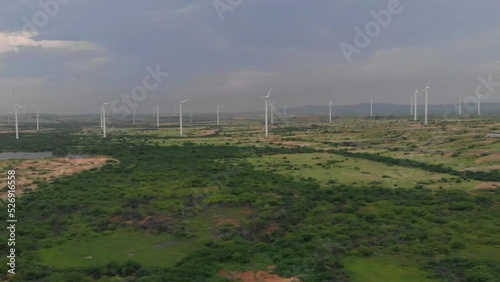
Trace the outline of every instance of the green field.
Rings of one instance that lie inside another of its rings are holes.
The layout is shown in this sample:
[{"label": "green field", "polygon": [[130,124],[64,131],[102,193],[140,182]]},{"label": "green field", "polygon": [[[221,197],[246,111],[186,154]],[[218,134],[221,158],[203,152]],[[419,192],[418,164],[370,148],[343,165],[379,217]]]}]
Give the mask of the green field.
[{"label": "green field", "polygon": [[154,235],[137,232],[130,232],[120,231],[105,235],[74,240],[70,240],[60,245],[45,249],[40,249],[39,254],[43,262],[49,265],[61,268],[70,267],[79,267],[98,266],[103,265],[110,261],[114,261],[122,263],[128,260],[134,260],[146,266],[156,266],[167,267],[172,266],[186,255],[197,249],[198,244],[197,240],[178,240],[169,235]]},{"label": "green field", "polygon": [[[500,191],[499,160],[500,144],[498,139],[485,139],[484,135],[500,126],[496,119],[461,121],[438,121],[427,127],[405,120],[346,119],[337,119],[333,124],[304,121],[276,124],[269,139],[263,138],[261,122],[251,120],[233,120],[219,127],[212,125],[186,125],[185,137],[179,137],[176,124],[162,124],[161,129],[118,124],[109,128],[109,139],[102,140],[97,129],[90,129],[83,123],[78,126],[59,125],[50,131],[23,134],[23,138],[15,142],[10,134],[1,133],[0,152],[27,151],[52,151],[59,155],[84,154],[113,158],[102,167],[40,181],[37,189],[18,198],[18,220],[23,223],[19,235],[19,268],[24,270],[15,278],[4,276],[9,281],[105,281],[125,279],[132,281],[227,281],[218,272],[270,271],[282,277],[298,277],[302,281],[491,281],[500,276]],[[17,168],[21,179],[25,173],[22,161],[0,161],[0,173]],[[43,168],[35,163],[37,173],[43,174]],[[3,269],[7,259],[1,259]]]}]

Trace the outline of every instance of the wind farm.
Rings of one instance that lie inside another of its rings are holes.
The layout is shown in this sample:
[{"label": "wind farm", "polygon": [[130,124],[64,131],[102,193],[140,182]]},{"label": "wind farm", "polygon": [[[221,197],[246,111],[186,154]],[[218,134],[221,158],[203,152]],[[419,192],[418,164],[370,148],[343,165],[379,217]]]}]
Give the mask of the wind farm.
[{"label": "wind farm", "polygon": [[0,230],[0,281],[5,282],[27,281],[48,282],[396,282],[496,282],[500,276],[500,80],[496,15],[500,5],[493,1],[483,5],[466,1],[387,1],[234,1],[121,1],[52,1],[8,1],[0,11],[0,220],[4,224]]},{"label": "wind farm", "polygon": [[[370,102],[370,118],[366,120],[366,105],[334,105],[332,97],[326,106],[319,105],[311,112],[310,107],[287,107],[286,113],[294,116],[293,120],[273,117],[272,86],[265,96],[260,96],[265,112],[225,113],[223,128],[220,118],[221,105],[215,105],[216,113],[198,113],[195,121],[190,110],[189,124],[183,124],[183,105],[188,102],[195,104],[197,99],[177,100],[178,116],[160,118],[160,102],[154,109],[154,124],[146,111],[133,110],[129,116],[109,115],[108,108],[114,103],[101,101],[100,120],[92,113],[81,115],[44,114],[31,121],[26,116],[20,124],[18,110],[27,109],[20,106],[13,108],[15,124],[9,124],[6,118],[0,124],[2,139],[0,157],[20,151],[32,156],[28,160],[2,159],[0,163],[3,170],[13,168],[30,180],[19,196],[36,204],[38,196],[49,192],[50,187],[71,187],[92,175],[99,187],[126,187],[119,184],[107,184],[96,179],[121,177],[120,171],[147,156],[146,164],[159,161],[158,173],[166,169],[177,174],[194,165],[201,174],[218,166],[203,155],[222,151],[243,158],[246,163],[245,173],[256,179],[267,170],[274,169],[262,181],[278,181],[285,185],[304,185],[304,195],[327,193],[330,188],[346,195],[358,191],[365,194],[374,189],[382,194],[369,197],[384,212],[396,212],[397,208],[381,205],[387,201],[395,204],[402,199],[414,198],[418,206],[418,195],[429,197],[436,192],[457,194],[472,208],[479,209],[476,198],[468,195],[473,193],[493,198],[500,184],[496,167],[500,145],[498,138],[487,138],[498,131],[499,119],[490,106],[488,114],[478,116],[475,109],[451,111],[456,105],[424,107],[425,120],[414,122],[417,104],[387,106]],[[59,269],[68,266],[80,268],[90,265],[100,266],[100,262],[80,257],[100,257],[104,261],[121,261],[125,247],[115,247],[105,252],[99,245],[140,239],[143,229],[153,233],[149,239],[140,241],[131,258],[143,268],[162,266],[172,267],[188,253],[197,252],[204,248],[198,240],[215,236],[228,236],[225,229],[238,234],[244,225],[252,223],[254,215],[264,216],[267,210],[248,204],[236,204],[250,199],[269,200],[264,189],[249,189],[245,197],[230,198],[233,189],[218,180],[194,174],[171,187],[179,187],[200,181],[203,188],[184,188],[175,193],[166,185],[162,202],[172,197],[187,200],[180,205],[188,209],[190,194],[204,199],[193,207],[205,212],[192,214],[183,225],[171,227],[173,233],[190,228],[182,237],[157,231],[168,226],[145,220],[146,216],[127,222],[137,231],[113,231],[110,236],[89,237],[80,232],[87,243],[61,237],[60,245],[40,248],[35,251],[43,263]],[[362,278],[365,272],[356,270],[355,265],[372,263],[390,265],[402,273],[394,279],[424,275],[417,262],[403,268],[396,260],[380,254],[385,247],[363,248],[352,246],[344,261],[346,271]],[[479,248],[484,228],[496,228],[491,223],[479,228],[466,223],[470,219],[464,211],[459,219],[446,215],[444,219],[464,226],[473,237],[455,234],[453,240],[464,244],[458,250],[443,241],[432,241],[451,253],[466,251],[482,256],[486,249]],[[247,179],[233,168],[233,162],[220,158],[227,174],[223,179],[245,184]],[[124,200],[112,200],[103,211],[105,217],[115,218],[112,206],[121,206],[133,210],[127,203],[136,201],[134,196]],[[127,171],[126,183],[131,183],[137,172],[151,178],[158,170],[145,167]],[[271,217],[267,218],[261,232],[267,236],[281,236]],[[360,225],[369,226],[362,206],[353,211]],[[66,184],[60,183],[57,172],[68,166],[73,168],[65,172],[70,178]],[[438,200],[432,209],[455,209],[454,204]],[[162,252],[148,247],[162,242],[173,243]],[[426,223],[445,232],[452,232],[453,228],[434,223]],[[383,197],[390,191],[406,191],[400,196]],[[52,156],[37,159],[36,152],[51,152]],[[285,278],[286,274],[272,274],[264,269],[266,275]],[[28,164],[36,168],[37,174],[25,170]],[[135,186],[135,190],[148,194],[146,187]],[[433,253],[431,245],[421,244],[421,248]],[[335,234],[337,224],[332,224],[326,229]],[[107,193],[94,196],[86,194],[90,202]],[[162,215],[157,208],[150,208],[155,217]],[[399,246],[404,252],[413,253],[409,246]],[[278,87],[274,87],[275,100],[280,100]],[[177,204],[166,205],[168,215]],[[313,225],[308,224],[311,234],[318,234]],[[59,197],[72,197],[69,189]],[[163,163],[159,158],[178,159]],[[261,260],[248,253],[248,260]],[[36,178],[40,173],[54,178]],[[322,208],[333,208],[327,203],[321,203]],[[464,132],[459,140],[454,132]],[[410,162],[405,161],[408,154],[413,155]],[[312,277],[314,272],[300,271]],[[192,155],[193,150],[206,153]],[[362,251],[371,255],[354,255]],[[164,176],[163,181],[177,176]],[[122,152],[116,148],[132,148]],[[492,232],[489,240],[497,240]],[[38,130],[42,120],[44,130]],[[202,222],[203,228],[193,228]],[[405,234],[410,237],[413,231],[409,230]],[[269,234],[268,227],[276,230]],[[481,154],[472,159],[471,154]],[[176,220],[186,220],[178,215]],[[423,92],[432,93],[429,88]]]}]

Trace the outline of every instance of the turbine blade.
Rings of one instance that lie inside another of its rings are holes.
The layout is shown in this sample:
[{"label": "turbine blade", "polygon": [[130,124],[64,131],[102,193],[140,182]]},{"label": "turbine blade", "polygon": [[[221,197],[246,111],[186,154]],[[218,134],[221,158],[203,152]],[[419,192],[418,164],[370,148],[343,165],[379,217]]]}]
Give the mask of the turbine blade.
[{"label": "turbine blade", "polygon": [[269,98],[273,88],[273,87],[272,85],[266,97]]}]

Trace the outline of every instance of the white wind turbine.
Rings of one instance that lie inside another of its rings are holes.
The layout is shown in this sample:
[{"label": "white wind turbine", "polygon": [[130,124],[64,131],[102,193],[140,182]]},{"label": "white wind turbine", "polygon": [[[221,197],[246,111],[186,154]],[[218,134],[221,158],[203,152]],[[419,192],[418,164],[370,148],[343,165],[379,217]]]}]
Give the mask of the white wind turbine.
[{"label": "white wind turbine", "polygon": [[267,95],[268,96],[262,96],[258,98],[265,99],[265,137],[268,137],[268,105],[271,92],[273,87],[271,85],[271,87]]},{"label": "white wind turbine", "polygon": [[331,98],[329,105],[329,123],[332,123],[332,110],[333,102],[333,98]]},{"label": "white wind turbine", "polygon": [[179,101],[179,112],[180,128],[180,136],[184,135],[183,134],[183,123],[182,108],[182,104],[190,100],[191,99],[184,99],[186,100]]},{"label": "white wind turbine", "polygon": [[458,111],[458,115],[461,116],[461,109],[462,103],[462,99],[460,96],[459,98]]},{"label": "white wind turbine", "polygon": [[217,123],[218,127],[220,124],[220,113],[219,109],[223,106],[217,106]]},{"label": "white wind turbine", "polygon": [[30,109],[17,105],[16,104],[13,108],[15,117],[15,123],[16,135],[16,139],[19,139],[19,135],[18,120],[18,111],[19,107],[21,109],[29,110]]},{"label": "white wind turbine", "polygon": [[483,95],[479,94],[477,96],[477,102],[478,100],[477,104],[478,116],[482,115],[481,114],[481,100],[482,96]]},{"label": "white wind turbine", "polygon": [[100,109],[100,127],[103,128],[103,107],[101,104]]},{"label": "white wind turbine", "polygon": [[41,108],[37,108],[36,111],[37,125],[37,131],[41,130],[40,129],[39,124],[39,112]]},{"label": "white wind turbine", "polygon": [[417,84],[415,89],[413,102],[414,104],[414,112],[413,110],[414,117],[414,121],[417,121],[417,100],[418,94],[421,94],[421,91],[418,90],[418,86]]},{"label": "white wind turbine", "polygon": [[189,115],[190,119],[190,123],[192,124],[193,110],[194,109],[190,109],[190,117]]},{"label": "white wind turbine", "polygon": [[370,115],[372,118],[373,114],[373,98],[371,98],[370,103]]},{"label": "white wind turbine", "polygon": [[133,113],[133,123],[135,126],[136,122],[136,111],[134,108]]},{"label": "white wind turbine", "polygon": [[118,101],[109,102],[105,102],[100,98],[99,98],[102,104],[101,105],[101,122],[103,130],[103,138],[105,138],[107,137],[106,120],[106,105],[113,104],[114,104]]},{"label": "white wind turbine", "polygon": [[159,115],[160,111],[164,111],[159,107],[159,105],[158,103],[156,108],[154,108],[153,113],[157,112],[156,113],[156,117],[157,125],[158,129],[160,126],[160,119]]},{"label": "white wind turbine", "polygon": [[425,113],[424,124],[427,125],[428,123],[428,94],[430,93],[434,95],[434,94],[430,87],[430,81],[429,79],[428,84],[424,91],[425,91]]}]

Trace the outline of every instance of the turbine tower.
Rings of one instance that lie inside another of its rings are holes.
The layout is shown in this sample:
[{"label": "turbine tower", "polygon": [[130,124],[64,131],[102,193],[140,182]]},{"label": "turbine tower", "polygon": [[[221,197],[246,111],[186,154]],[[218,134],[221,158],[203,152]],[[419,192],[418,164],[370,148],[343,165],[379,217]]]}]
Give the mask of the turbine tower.
[{"label": "turbine tower", "polygon": [[374,116],[373,115],[373,98],[371,98],[370,103],[370,117]]},{"label": "turbine tower", "polygon": [[220,118],[219,110],[222,106],[217,106],[217,123],[218,127],[220,124],[220,119],[219,116]]},{"label": "turbine tower", "polygon": [[115,102],[102,102],[102,116],[103,134],[103,138],[105,138],[107,137],[106,122],[106,109],[105,111],[106,105],[113,104],[115,104]]},{"label": "turbine tower", "polygon": [[273,125],[274,123],[274,117],[275,109],[274,104],[269,98],[270,112],[270,124]]},{"label": "turbine tower", "polygon": [[157,128],[161,127],[160,126],[160,124],[159,120],[160,122],[159,114],[160,110],[161,110],[163,109],[159,108],[159,104],[158,103],[156,108],[154,108],[153,112],[156,112]]},{"label": "turbine tower", "polygon": [[413,102],[414,104],[414,112],[413,110],[414,117],[414,121],[417,121],[417,100],[418,94],[421,94],[421,91],[418,90],[418,86],[417,84],[415,89]]},{"label": "turbine tower", "polygon": [[179,112],[180,128],[180,136],[184,135],[183,134],[183,125],[182,108],[182,104],[190,100],[191,99],[187,99],[185,100],[179,101]]},{"label": "turbine tower", "polygon": [[329,105],[329,123],[332,123],[332,112],[333,98],[331,98]]},{"label": "turbine tower", "polygon": [[262,96],[258,98],[265,99],[265,136],[267,139],[268,135],[268,105],[271,92],[273,87],[271,85],[271,87],[267,95],[268,96]]},{"label": "turbine tower", "polygon": [[481,116],[481,100],[482,96],[483,95],[479,94],[477,96],[478,99],[476,100],[478,100],[477,105],[478,112],[478,116]]},{"label": "turbine tower", "polygon": [[19,135],[18,120],[18,111],[19,107],[21,109],[29,110],[27,108],[17,105],[16,104],[13,108],[15,117],[15,122],[16,136],[16,140],[19,139]]},{"label": "turbine tower", "polygon": [[41,130],[40,129],[39,124],[39,112],[41,108],[37,108],[39,109],[36,109],[37,126],[37,131]]},{"label": "turbine tower", "polygon": [[430,87],[430,81],[429,79],[427,87],[425,89],[425,115],[424,124],[427,125],[428,125],[428,95],[429,93],[434,94]]},{"label": "turbine tower", "polygon": [[136,110],[133,110],[133,123],[135,126],[136,122]]},{"label": "turbine tower", "polygon": [[190,109],[190,122],[192,125],[192,123],[193,109]]},{"label": "turbine tower", "polygon": [[[112,102],[105,102],[100,98],[99,98],[101,102],[101,123],[103,130],[103,138],[107,138],[106,121],[106,105],[113,104],[114,104],[117,102],[116,100]],[[94,95],[97,97],[97,94]]]},{"label": "turbine tower", "polygon": [[459,98],[458,111],[458,115],[461,116],[461,109],[462,103],[462,99],[460,96]]}]

